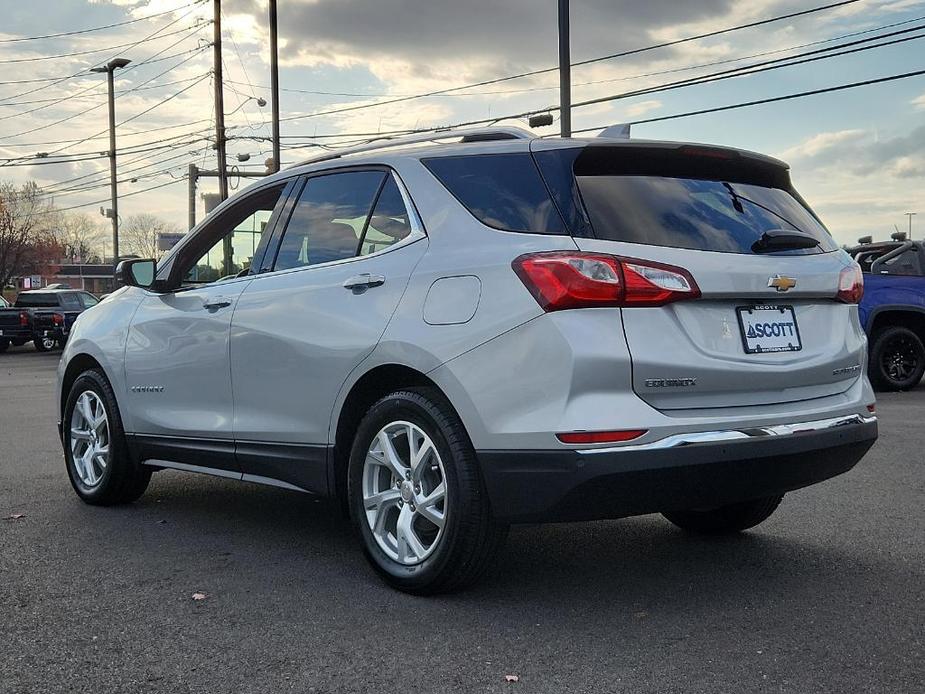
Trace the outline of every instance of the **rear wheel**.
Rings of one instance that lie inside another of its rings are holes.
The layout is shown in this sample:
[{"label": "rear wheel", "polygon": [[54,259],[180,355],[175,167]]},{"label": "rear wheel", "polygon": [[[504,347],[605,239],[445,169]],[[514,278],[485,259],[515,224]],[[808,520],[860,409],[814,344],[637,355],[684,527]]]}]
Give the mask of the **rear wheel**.
[{"label": "rear wheel", "polygon": [[904,326],[892,326],[881,331],[874,338],[869,361],[869,377],[874,387],[879,390],[890,391],[900,391],[914,388],[921,380],[925,371],[925,347],[916,333]]},{"label": "rear wheel", "polygon": [[368,560],[383,579],[397,589],[414,594],[430,594],[458,590],[480,579],[503,542],[508,528],[494,522],[473,448],[457,415],[438,391],[426,387],[392,393],[373,405],[359,425],[350,456],[348,475],[348,505]]},{"label": "rear wheel", "polygon": [[704,510],[693,510],[664,512],[663,516],[678,527],[691,532],[706,534],[727,534],[736,533],[758,525],[772,515],[782,500],[783,495],[777,495]]},{"label": "rear wheel", "polygon": [[115,397],[109,382],[101,371],[94,369],[83,372],[75,381],[69,393],[63,415],[63,427],[66,465],[71,484],[80,498],[87,503],[97,505],[110,505],[132,502],[143,494],[150,480],[152,470],[134,462],[129,454]]},{"label": "rear wheel", "polygon": [[6,352],[10,345],[10,340],[5,338],[0,338],[0,353]]}]

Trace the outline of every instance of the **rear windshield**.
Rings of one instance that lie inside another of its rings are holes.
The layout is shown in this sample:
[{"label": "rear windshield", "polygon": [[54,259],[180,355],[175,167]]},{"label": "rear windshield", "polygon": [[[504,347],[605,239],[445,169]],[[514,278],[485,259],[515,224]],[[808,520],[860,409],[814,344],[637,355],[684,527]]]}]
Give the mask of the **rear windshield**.
[{"label": "rear windshield", "polygon": [[736,253],[751,253],[753,244],[767,231],[781,229],[800,231],[813,236],[820,244],[817,248],[785,251],[789,253],[814,253],[835,250],[837,246],[820,222],[789,191],[740,182],[649,176],[576,176],[595,237],[608,240],[690,249]]},{"label": "rear windshield", "polygon": [[50,308],[59,306],[57,294],[48,293],[22,293],[17,296],[16,303],[16,307],[35,307]]}]

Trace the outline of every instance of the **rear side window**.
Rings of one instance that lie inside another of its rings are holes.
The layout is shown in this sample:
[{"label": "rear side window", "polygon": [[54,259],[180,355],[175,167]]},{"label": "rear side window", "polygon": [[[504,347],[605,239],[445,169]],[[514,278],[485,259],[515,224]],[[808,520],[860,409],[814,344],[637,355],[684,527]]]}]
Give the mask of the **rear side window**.
[{"label": "rear side window", "polygon": [[530,153],[511,153],[509,154],[475,155],[426,159],[423,163],[469,212],[485,225],[507,231],[549,234],[562,234],[567,233]]},{"label": "rear side window", "polygon": [[67,310],[82,310],[83,307],[76,294],[67,293],[67,294],[60,294],[60,303],[63,308]]}]

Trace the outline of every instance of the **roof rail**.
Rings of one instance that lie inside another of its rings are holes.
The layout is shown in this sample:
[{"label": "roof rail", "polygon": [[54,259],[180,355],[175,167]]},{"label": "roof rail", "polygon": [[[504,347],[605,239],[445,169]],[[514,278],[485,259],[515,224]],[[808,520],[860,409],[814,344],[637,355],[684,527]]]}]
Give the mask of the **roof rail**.
[{"label": "roof rail", "polygon": [[516,139],[532,139],[536,137],[533,133],[518,127],[504,127],[463,128],[439,130],[393,137],[385,137],[359,145],[343,148],[300,161],[288,168],[340,158],[345,155],[365,152],[417,143],[422,143],[447,139],[460,138],[460,142],[477,142]]}]

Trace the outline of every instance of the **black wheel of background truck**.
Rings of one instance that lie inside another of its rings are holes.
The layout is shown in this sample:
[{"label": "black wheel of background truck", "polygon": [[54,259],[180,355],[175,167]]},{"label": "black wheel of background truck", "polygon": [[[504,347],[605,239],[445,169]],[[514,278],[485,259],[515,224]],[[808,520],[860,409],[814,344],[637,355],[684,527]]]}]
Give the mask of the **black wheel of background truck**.
[{"label": "black wheel of background truck", "polygon": [[916,333],[904,326],[892,326],[879,331],[874,337],[869,360],[869,377],[875,389],[886,391],[901,391],[913,388],[920,382],[925,372],[925,347]]},{"label": "black wheel of background truck", "polygon": [[113,505],[133,502],[143,494],[149,483],[153,469],[135,462],[129,452],[114,393],[104,373],[96,368],[82,373],[75,381],[68,395],[62,418],[65,459],[69,479],[75,491],[84,502],[94,505]]},{"label": "black wheel of background truck", "polygon": [[55,347],[56,343],[55,339],[51,337],[44,337],[38,336],[33,339],[33,343],[37,352],[45,352],[49,351]]},{"label": "black wheel of background truck", "polygon": [[374,569],[391,586],[405,592],[422,595],[455,591],[473,583],[483,575],[506,538],[507,528],[493,520],[487,494],[473,446],[457,414],[438,390],[422,387],[393,392],[372,405],[357,428],[348,466],[348,506],[365,554]]},{"label": "black wheel of background truck", "polygon": [[10,345],[10,340],[7,338],[0,338],[0,353],[6,352]]},{"label": "black wheel of background truck", "polygon": [[706,510],[694,510],[663,512],[663,516],[672,523],[686,531],[703,534],[733,534],[756,526],[771,516],[781,502],[783,495],[756,499]]}]

